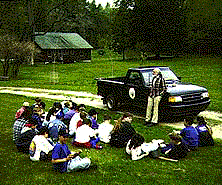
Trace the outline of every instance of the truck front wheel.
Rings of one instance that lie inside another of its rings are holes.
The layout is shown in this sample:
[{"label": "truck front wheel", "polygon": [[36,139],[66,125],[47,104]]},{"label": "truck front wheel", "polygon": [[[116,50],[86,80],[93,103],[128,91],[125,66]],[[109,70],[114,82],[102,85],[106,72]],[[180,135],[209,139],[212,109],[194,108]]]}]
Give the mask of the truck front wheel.
[{"label": "truck front wheel", "polygon": [[110,110],[115,110],[117,103],[117,102],[113,96],[109,96],[106,98],[107,108]]}]

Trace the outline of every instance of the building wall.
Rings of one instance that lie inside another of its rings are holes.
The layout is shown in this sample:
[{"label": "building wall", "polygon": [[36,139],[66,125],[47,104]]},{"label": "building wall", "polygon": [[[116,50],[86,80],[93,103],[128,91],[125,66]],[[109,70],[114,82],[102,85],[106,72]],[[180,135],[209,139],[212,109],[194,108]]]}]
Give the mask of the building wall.
[{"label": "building wall", "polygon": [[41,53],[36,56],[35,59],[36,62],[55,62],[70,63],[84,61],[91,61],[91,49],[65,49],[59,50],[61,49],[55,50],[47,49],[49,50],[42,50]]}]

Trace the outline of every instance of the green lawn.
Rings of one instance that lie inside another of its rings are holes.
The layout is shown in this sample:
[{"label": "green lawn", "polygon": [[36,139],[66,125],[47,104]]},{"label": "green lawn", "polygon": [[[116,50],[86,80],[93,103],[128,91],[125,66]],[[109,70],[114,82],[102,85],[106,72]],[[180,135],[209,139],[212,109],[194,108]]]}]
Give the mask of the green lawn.
[{"label": "green lawn", "polygon": [[[145,158],[138,161],[132,161],[128,155],[126,154],[124,149],[111,148],[108,144],[102,145],[105,147],[101,150],[89,149],[84,149],[82,156],[90,157],[92,161],[98,165],[99,169],[81,172],[75,172],[68,174],[57,174],[53,172],[51,163],[35,162],[31,162],[27,155],[18,153],[12,141],[12,126],[14,122],[14,116],[16,111],[24,101],[34,102],[34,98],[29,98],[20,96],[4,94],[0,94],[1,103],[0,112],[0,139],[1,143],[0,148],[0,180],[0,184],[57,184],[220,184],[221,180],[222,158],[222,142],[217,139],[214,147],[202,148],[197,151],[189,153],[188,157],[182,160],[177,163],[154,159],[149,158]],[[134,118],[133,125],[137,131],[143,135],[147,141],[154,139],[163,139],[168,142],[169,140],[167,133],[171,132],[173,128],[167,127],[154,127],[148,128],[144,126],[142,120]],[[115,120],[120,116],[113,112],[109,112],[105,110],[99,110],[99,122],[105,113],[110,113]],[[47,109],[52,105],[53,101],[51,100],[43,99],[46,103]],[[69,148],[74,149],[71,145]],[[86,108],[89,110],[90,106]]]},{"label": "green lawn", "polygon": [[[33,162],[29,160],[28,156],[17,152],[12,140],[12,128],[14,121],[14,116],[17,109],[21,107],[22,103],[27,101],[34,104],[34,98],[7,94],[0,94],[1,103],[0,110],[0,175],[0,184],[65,184],[221,184],[222,154],[222,140],[216,140],[214,147],[201,148],[194,152],[190,152],[188,157],[176,163],[160,160],[151,159],[147,157],[138,161],[132,161],[126,153],[124,149],[111,148],[108,144],[104,145],[104,149],[100,150],[88,149],[84,149],[82,156],[90,157],[92,161],[98,165],[98,169],[88,171],[65,174],[57,174],[53,172],[51,163]],[[60,64],[38,65],[34,67],[28,66],[22,66],[18,80],[13,80],[6,82],[0,82],[0,86],[7,86],[28,87],[52,89],[60,89],[93,92],[92,93],[96,94],[96,81],[93,79],[99,77],[120,76],[124,76],[128,68],[144,65],[164,65],[168,66],[186,82],[190,82],[204,86],[208,88],[212,102],[208,109],[222,112],[221,75],[221,61],[215,58],[185,59],[177,59],[157,61],[147,61],[143,64],[139,61],[122,61],[116,55],[112,55],[113,59],[108,56],[99,57],[94,51],[92,63],[79,63],[62,65]],[[137,131],[143,135],[148,142],[154,139],[163,139],[168,142],[167,134],[174,129],[170,127],[154,127],[148,128],[143,125],[143,120],[134,118],[133,125]],[[112,115],[113,119],[117,119],[120,115],[106,110],[99,110],[99,121],[101,121],[104,114],[107,113]],[[53,104],[53,100],[43,99],[47,105],[46,110]],[[208,120],[209,124],[215,124],[215,121]],[[69,143],[70,149],[74,149]],[[52,76],[54,70],[56,75]],[[54,78],[57,74],[59,78]],[[91,108],[87,106],[87,111]],[[216,123],[221,125],[221,122]]]},{"label": "green lawn", "polygon": [[115,54],[112,58],[107,55],[100,57],[94,50],[92,61],[91,63],[58,64],[50,64],[46,65],[40,64],[34,67],[28,66],[22,66],[18,80],[12,80],[8,82],[4,82],[0,81],[0,86],[6,86],[27,87],[51,89],[71,90],[78,91],[84,91],[91,92],[95,94],[97,93],[96,78],[101,77],[124,76],[130,67],[145,66],[156,66],[160,65],[169,66],[177,75],[182,77],[182,81],[200,85],[206,87],[209,91],[212,102],[208,108],[210,110],[218,111],[222,112],[222,86],[221,82],[222,72],[222,63],[220,58],[180,58],[160,60],[146,61],[142,64],[141,61],[136,60],[122,61]]}]

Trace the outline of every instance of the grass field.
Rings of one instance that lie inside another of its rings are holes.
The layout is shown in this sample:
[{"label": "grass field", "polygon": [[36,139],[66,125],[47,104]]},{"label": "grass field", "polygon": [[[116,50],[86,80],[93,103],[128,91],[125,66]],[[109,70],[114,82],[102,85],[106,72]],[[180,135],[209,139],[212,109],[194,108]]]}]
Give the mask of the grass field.
[{"label": "grass field", "polygon": [[[30,185],[39,184],[136,184],[217,184],[221,184],[222,154],[222,140],[216,140],[214,147],[199,148],[198,151],[192,152],[184,159],[176,163],[160,160],[148,158],[144,158],[138,161],[132,161],[123,149],[111,148],[107,143],[102,150],[84,149],[82,156],[90,157],[92,162],[98,164],[98,169],[81,172],[77,172],[66,174],[59,174],[52,172],[52,163],[32,162],[29,160],[28,156],[17,152],[16,148],[12,140],[12,128],[14,121],[14,116],[17,109],[21,106],[24,101],[34,102],[34,98],[5,94],[0,94],[1,103],[0,112],[0,184],[13,184],[17,185],[26,184]],[[62,89],[82,91],[86,91],[96,93],[96,81],[93,79],[97,77],[120,76],[124,76],[128,67],[141,66],[139,62],[133,61],[123,62],[117,59],[110,61],[109,57],[95,57],[91,63],[79,63],[63,65],[37,65],[36,67],[24,66],[22,69],[18,80],[14,80],[7,82],[0,82],[0,86],[10,86],[29,87],[53,89]],[[207,87],[210,93],[212,101],[209,109],[222,112],[221,97],[221,62],[217,59],[208,59],[178,59],[159,61],[147,61],[144,65],[164,65],[169,66],[179,75],[183,77],[184,81],[189,82]],[[132,123],[136,130],[144,136],[147,142],[153,139],[164,139],[167,143],[169,140],[167,134],[172,131],[172,127],[154,127],[148,128],[144,126],[142,120],[134,118]],[[117,119],[120,115],[104,110],[98,110],[99,114],[99,123],[105,113],[111,114],[113,119]],[[54,67],[59,77],[54,82],[50,73]],[[46,111],[53,104],[53,100],[43,99],[47,106]],[[69,144],[70,149],[76,149]],[[87,106],[87,111],[91,108]],[[207,121],[211,124],[212,120]],[[216,123],[221,125],[221,122]]]},{"label": "grass field", "polygon": [[212,103],[210,105],[208,109],[222,112],[222,86],[221,82],[222,72],[222,63],[220,58],[181,58],[147,61],[143,62],[136,60],[122,61],[117,56],[110,58],[109,55],[105,56],[99,56],[95,51],[93,54],[92,63],[57,64],[39,65],[34,67],[28,66],[22,66],[18,79],[7,82],[0,82],[0,86],[32,87],[37,88],[83,91],[91,92],[95,94],[97,93],[96,78],[101,77],[124,76],[130,67],[145,66],[159,66],[157,65],[165,66],[169,66],[177,75],[182,77],[182,81],[200,85],[206,87],[209,91]]},{"label": "grass field", "polygon": [[[57,174],[53,172],[51,163],[35,162],[31,162],[27,155],[18,153],[12,141],[12,126],[14,122],[14,115],[16,110],[21,105],[23,101],[34,102],[34,98],[28,98],[20,96],[4,94],[0,94],[1,103],[0,112],[0,124],[1,132],[0,139],[1,143],[0,148],[0,164],[1,168],[0,172],[0,184],[74,184],[219,184],[221,183],[222,155],[222,142],[217,139],[215,147],[201,148],[197,151],[189,153],[188,157],[176,163],[148,158],[137,161],[131,161],[130,157],[126,154],[124,149],[111,148],[108,144],[104,145],[104,149],[100,150],[88,149],[84,149],[83,156],[90,157],[92,161],[98,165],[98,169],[88,171],[65,174]],[[137,131],[143,135],[147,141],[154,139],[163,139],[168,142],[169,138],[165,135],[173,130],[169,127],[154,127],[147,129],[143,124],[141,120],[135,118],[133,121],[133,125]],[[101,121],[102,115],[105,113],[109,113],[105,110],[99,110],[99,121]],[[54,102],[50,100],[44,99],[47,105],[47,109]],[[119,115],[111,112],[111,114],[114,120],[119,117]],[[69,145],[71,149],[75,149]]]}]

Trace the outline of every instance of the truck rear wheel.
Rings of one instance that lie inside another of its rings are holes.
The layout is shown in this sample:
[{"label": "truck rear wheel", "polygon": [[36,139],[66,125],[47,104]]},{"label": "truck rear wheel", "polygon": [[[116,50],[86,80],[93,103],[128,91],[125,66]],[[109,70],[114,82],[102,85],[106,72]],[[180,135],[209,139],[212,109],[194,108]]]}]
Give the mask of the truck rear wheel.
[{"label": "truck rear wheel", "polygon": [[114,97],[113,96],[109,96],[106,98],[107,108],[110,110],[115,110],[116,108],[117,103]]}]

